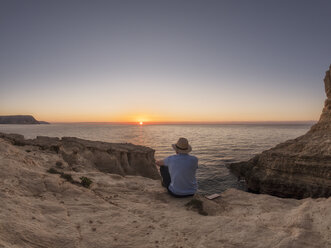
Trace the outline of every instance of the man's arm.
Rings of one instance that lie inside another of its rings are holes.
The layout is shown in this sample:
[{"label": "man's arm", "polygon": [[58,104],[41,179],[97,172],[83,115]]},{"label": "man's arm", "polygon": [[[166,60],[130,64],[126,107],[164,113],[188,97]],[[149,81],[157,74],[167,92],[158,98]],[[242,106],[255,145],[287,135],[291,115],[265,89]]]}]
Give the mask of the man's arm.
[{"label": "man's arm", "polygon": [[156,163],[157,166],[164,166],[165,164],[164,165],[164,160],[157,160]]}]

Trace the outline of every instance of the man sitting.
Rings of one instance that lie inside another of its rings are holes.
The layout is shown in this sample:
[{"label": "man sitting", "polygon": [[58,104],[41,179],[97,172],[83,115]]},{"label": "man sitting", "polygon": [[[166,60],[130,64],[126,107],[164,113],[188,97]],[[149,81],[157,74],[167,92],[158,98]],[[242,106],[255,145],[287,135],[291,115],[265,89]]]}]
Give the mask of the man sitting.
[{"label": "man sitting", "polygon": [[176,155],[169,156],[163,160],[156,161],[156,165],[160,166],[160,173],[162,177],[162,185],[167,188],[168,191],[172,196],[179,197],[193,196],[197,190],[196,171],[198,167],[198,159],[194,156],[189,155],[192,149],[188,142],[187,138],[180,138],[176,144],[172,144],[173,149],[176,151]]}]

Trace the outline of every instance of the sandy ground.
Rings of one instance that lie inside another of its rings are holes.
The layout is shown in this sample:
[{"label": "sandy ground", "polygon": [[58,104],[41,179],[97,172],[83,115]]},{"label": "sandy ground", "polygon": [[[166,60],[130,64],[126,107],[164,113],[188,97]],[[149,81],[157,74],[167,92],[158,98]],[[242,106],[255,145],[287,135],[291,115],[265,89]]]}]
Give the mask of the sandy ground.
[{"label": "sandy ground", "polygon": [[[0,247],[107,247],[264,247],[331,247],[331,198],[307,199],[301,200],[283,199],[261,194],[257,195],[232,189],[226,191],[218,198],[212,201],[199,196],[195,198],[202,201],[204,210],[209,216],[202,215],[184,205],[193,198],[178,199],[170,197],[161,186],[160,181],[137,176],[122,176],[95,171],[79,172],[70,171],[76,181],[83,175],[94,181],[89,189],[68,182],[57,174],[51,174],[46,171],[60,160],[56,153],[41,151],[34,147],[17,147],[0,138]],[[64,170],[69,170],[62,160]]]}]

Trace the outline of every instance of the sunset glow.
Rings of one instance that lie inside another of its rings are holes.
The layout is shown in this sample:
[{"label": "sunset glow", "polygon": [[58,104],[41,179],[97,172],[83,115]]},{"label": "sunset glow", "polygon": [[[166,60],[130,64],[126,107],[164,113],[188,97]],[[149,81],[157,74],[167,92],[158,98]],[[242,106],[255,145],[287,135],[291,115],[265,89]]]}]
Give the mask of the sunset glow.
[{"label": "sunset glow", "polygon": [[[327,68],[330,62],[329,47],[331,43],[331,32],[324,32],[330,27],[329,3],[319,5],[315,3],[296,4],[290,1],[283,5],[273,1],[263,4],[247,1],[211,1],[207,4],[203,1],[114,1],[87,1],[83,4],[78,4],[73,1],[52,1],[52,8],[30,1],[20,5],[7,0],[0,9],[1,16],[0,29],[3,38],[0,48],[1,59],[0,64],[0,115],[33,115],[39,120],[54,122],[105,122],[128,123],[209,122],[305,121],[318,119],[325,98],[321,68]],[[313,41],[311,37],[324,37]]]}]

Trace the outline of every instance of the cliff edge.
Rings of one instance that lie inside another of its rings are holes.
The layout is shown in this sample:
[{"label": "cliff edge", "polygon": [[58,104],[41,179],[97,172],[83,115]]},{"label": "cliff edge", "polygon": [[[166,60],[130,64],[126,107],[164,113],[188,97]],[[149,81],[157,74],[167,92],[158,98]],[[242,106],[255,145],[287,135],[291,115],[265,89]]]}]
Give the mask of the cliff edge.
[{"label": "cliff edge", "polygon": [[71,137],[63,137],[62,139],[43,136],[39,136],[35,139],[24,139],[24,136],[17,134],[10,134],[0,133],[0,138],[8,141],[16,146],[20,146],[29,151],[36,151],[41,150],[46,151],[51,154],[56,154],[58,157],[58,163],[62,165],[59,167],[65,171],[74,171],[78,172],[83,171],[93,171],[97,170],[102,172],[116,174],[123,176],[128,175],[138,175],[154,179],[158,179],[160,177],[155,165],[154,154],[154,150],[150,148],[126,143],[112,143],[96,141],[92,141]]},{"label": "cliff edge", "polygon": [[327,197],[331,196],[331,65],[330,68],[326,73],[324,80],[326,96],[327,96],[322,113],[319,120],[306,134],[295,139],[284,142],[269,150],[265,151],[246,162],[236,163],[229,165],[230,170],[239,177],[244,177],[246,181],[248,189],[254,192],[269,194],[282,197],[291,197],[299,199],[309,197]]},{"label": "cliff edge", "polygon": [[[53,140],[45,137],[33,140],[23,140],[12,135],[0,138],[0,247],[13,248],[21,247],[34,248],[61,248],[65,247],[84,248],[135,247],[139,248],[174,247],[192,248],[205,247],[285,248],[289,247],[298,248],[306,247],[317,248],[331,247],[331,199],[282,199],[263,194],[259,195],[233,189],[223,192],[220,197],[212,201],[200,196],[185,198],[172,198],[161,185],[160,181],[145,177],[102,172],[94,160],[100,157],[118,159],[122,153],[121,166],[127,166],[125,157],[132,153],[131,162],[137,158],[136,165],[149,172],[149,162],[143,159],[152,155],[152,149],[124,144],[107,144],[70,138],[61,140]],[[84,188],[80,181],[87,178],[93,183]],[[109,155],[103,153],[107,150]]]}]

